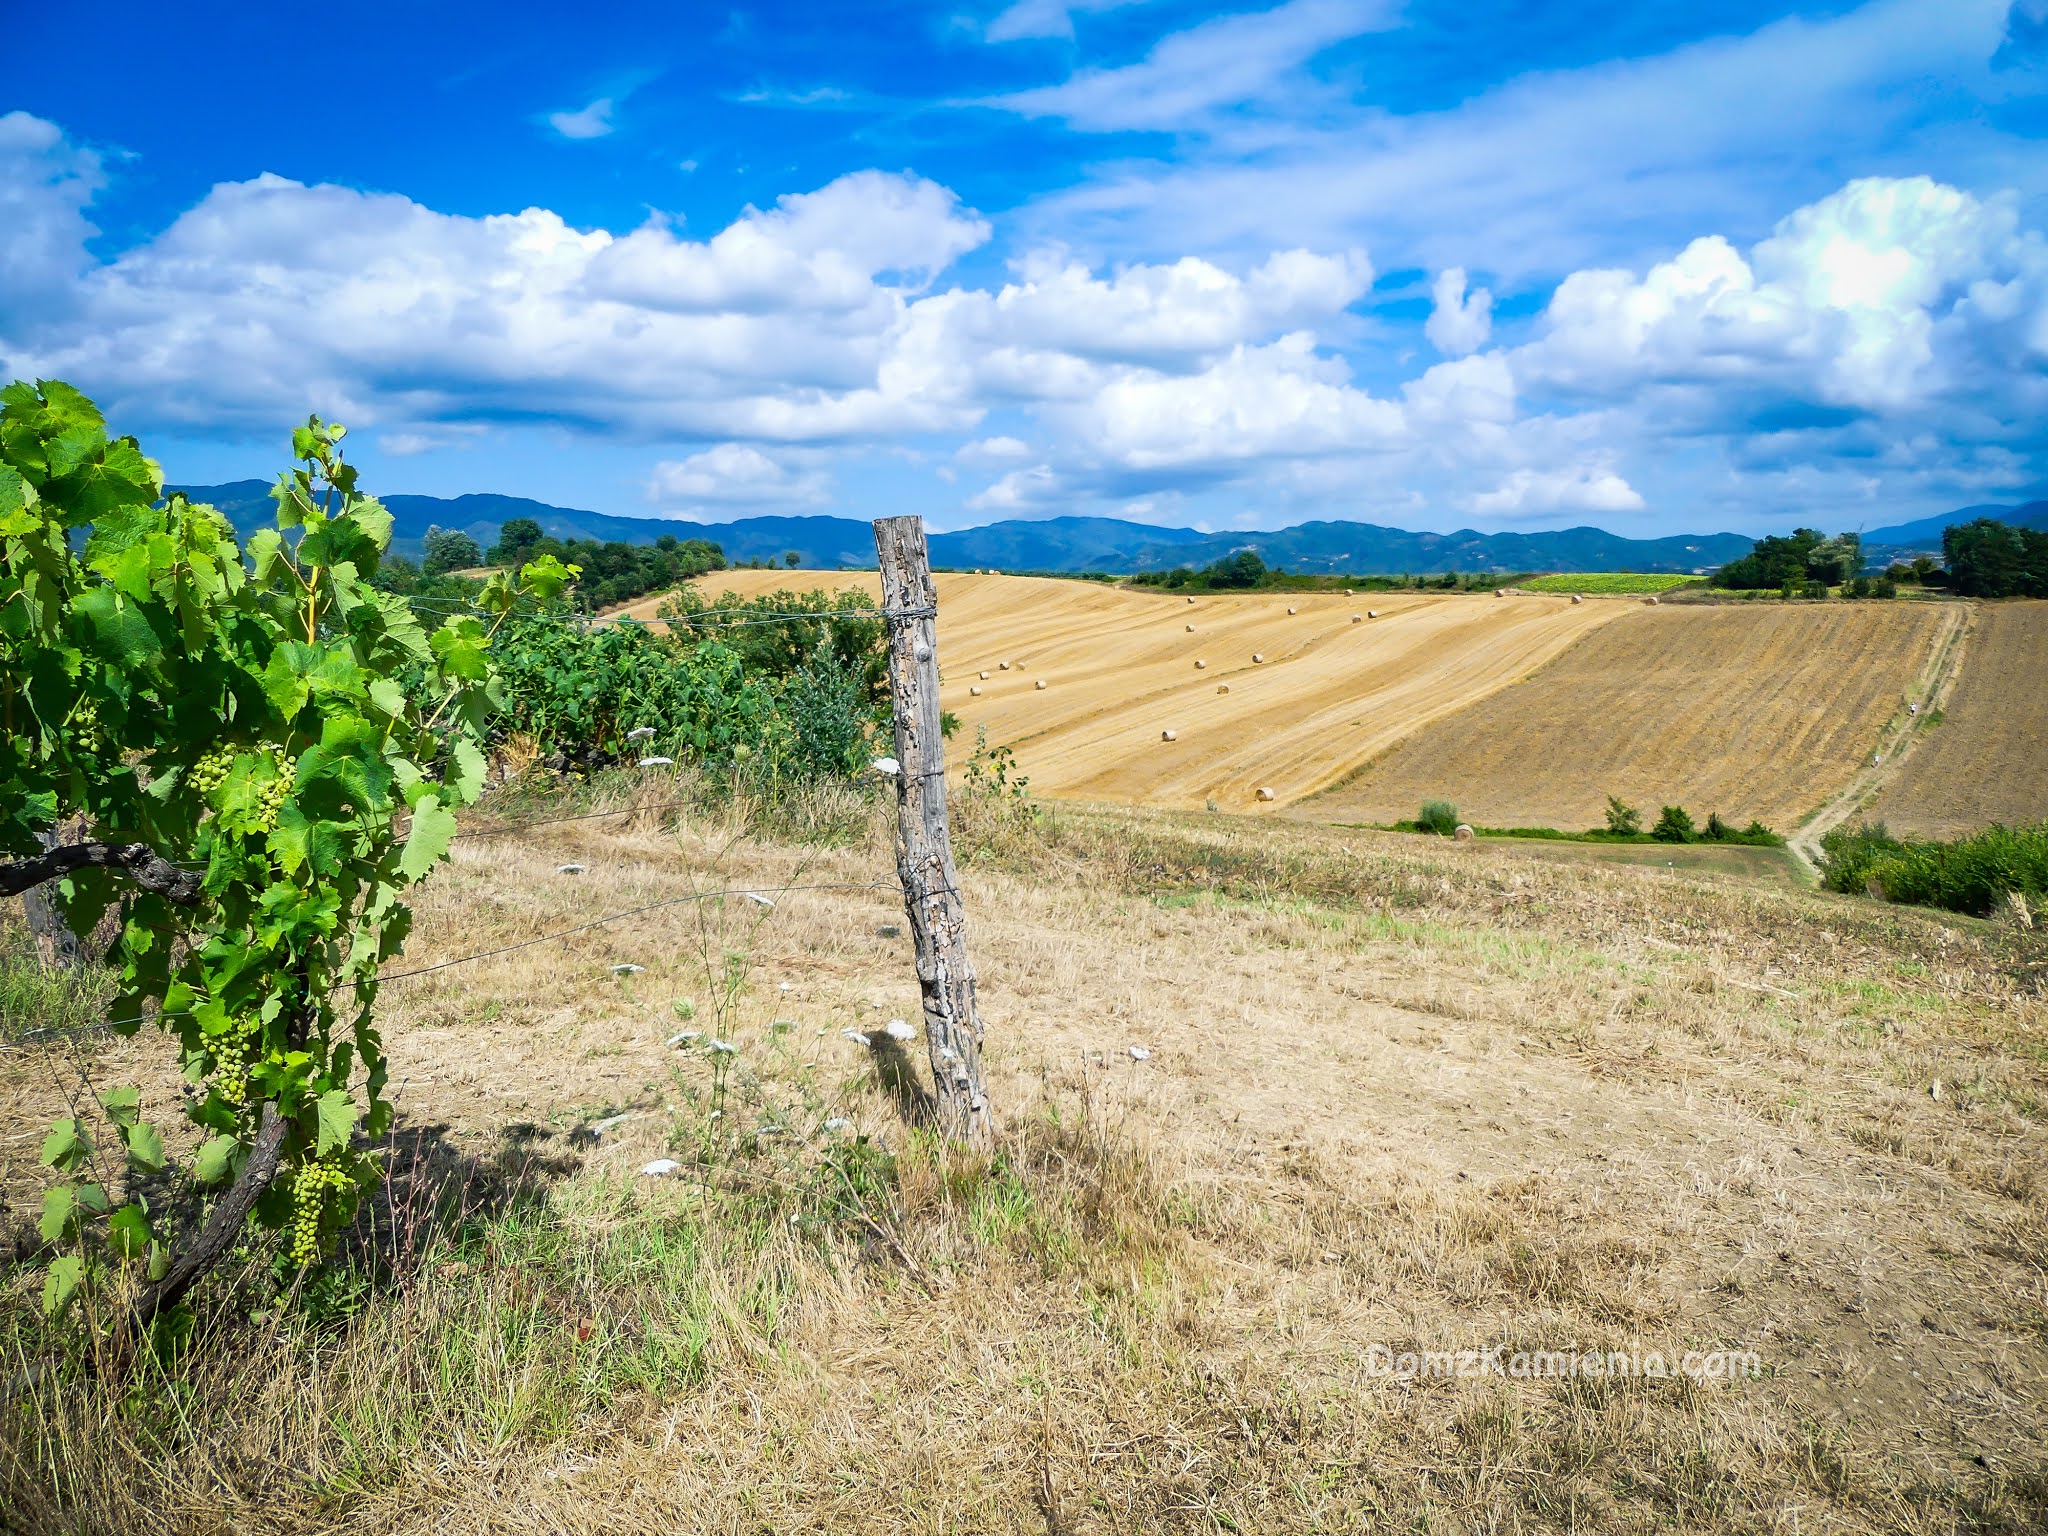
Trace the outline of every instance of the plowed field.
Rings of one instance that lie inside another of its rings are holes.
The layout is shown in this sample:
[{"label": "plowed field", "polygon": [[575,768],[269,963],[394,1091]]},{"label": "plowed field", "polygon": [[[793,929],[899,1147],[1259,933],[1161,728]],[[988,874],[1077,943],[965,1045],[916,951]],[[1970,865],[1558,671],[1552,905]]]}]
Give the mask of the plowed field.
[{"label": "plowed field", "polygon": [[[1037,793],[1087,799],[1239,811],[1260,808],[1259,788],[1273,789],[1272,810],[1332,786],[1400,739],[1533,673],[1579,639],[1636,611],[1621,603],[1570,604],[1565,598],[1398,594],[1330,595],[1267,593],[1186,598],[1062,580],[943,574],[938,577],[944,706],[961,716],[968,741],[985,724],[991,743],[1011,745]],[[707,578],[707,594],[831,586],[877,592],[874,575],[741,571]],[[628,610],[649,616],[659,603],[649,599]]]},{"label": "plowed field", "polygon": [[1961,670],[1941,723],[1932,726],[1895,779],[1883,789],[1872,811],[1895,831],[1920,836],[1950,837],[1979,830],[1993,822],[2033,822],[2048,818],[2048,602],[1983,604],[1963,655]]},{"label": "plowed field", "polygon": [[1876,748],[1882,727],[1904,709],[1941,628],[1957,615],[1935,604],[1846,604],[1629,607],[1538,674],[1409,737],[1358,776],[1306,809],[1334,819],[1384,820],[1413,815],[1422,798],[1447,798],[1474,824],[1586,827],[1601,823],[1607,794],[1616,794],[1653,816],[1664,803],[1683,803],[1702,821],[1708,811],[1788,830],[1842,788]]}]

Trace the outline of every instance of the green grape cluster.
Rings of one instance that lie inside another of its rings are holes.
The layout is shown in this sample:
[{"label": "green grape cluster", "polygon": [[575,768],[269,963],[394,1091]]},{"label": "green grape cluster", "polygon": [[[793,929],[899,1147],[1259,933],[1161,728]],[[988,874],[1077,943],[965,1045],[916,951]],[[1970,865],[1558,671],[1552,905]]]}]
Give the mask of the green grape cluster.
[{"label": "green grape cluster", "polygon": [[88,698],[79,701],[70,713],[70,730],[74,740],[82,746],[89,748],[97,745],[100,735],[100,718],[95,702]]},{"label": "green grape cluster", "polygon": [[223,1041],[214,1048],[218,1074],[213,1089],[223,1102],[239,1108],[247,1101],[247,1078],[243,1067],[249,1059],[261,1026],[259,1018],[252,1014],[238,1019]]},{"label": "green grape cluster", "polygon": [[201,757],[186,774],[186,782],[200,794],[210,796],[226,783],[236,754],[233,745],[222,744]]},{"label": "green grape cluster", "polygon": [[264,743],[264,750],[275,756],[277,763],[276,776],[259,789],[260,825],[266,832],[275,829],[281,808],[290,795],[295,784],[296,768],[294,761],[285,755],[282,746],[276,743]]},{"label": "green grape cluster", "polygon": [[301,1266],[310,1265],[320,1256],[322,1219],[330,1195],[339,1196],[349,1188],[352,1181],[337,1161],[317,1160],[305,1163],[299,1168],[293,1183],[293,1219],[290,1251],[292,1262]]}]

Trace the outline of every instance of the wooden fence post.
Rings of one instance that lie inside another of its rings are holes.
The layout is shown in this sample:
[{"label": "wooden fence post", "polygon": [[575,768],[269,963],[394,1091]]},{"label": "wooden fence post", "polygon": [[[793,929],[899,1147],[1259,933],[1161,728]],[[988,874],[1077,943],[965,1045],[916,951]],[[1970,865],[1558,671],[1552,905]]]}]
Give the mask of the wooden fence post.
[{"label": "wooden fence post", "polygon": [[921,518],[905,516],[873,521],[886,621],[898,776],[898,863],[921,988],[925,1031],[941,1130],[949,1139],[982,1149],[994,1146],[994,1132],[982,1074],[983,1033],[976,1002],[975,979],[966,946],[964,915],[950,843],[935,635],[936,597]]}]

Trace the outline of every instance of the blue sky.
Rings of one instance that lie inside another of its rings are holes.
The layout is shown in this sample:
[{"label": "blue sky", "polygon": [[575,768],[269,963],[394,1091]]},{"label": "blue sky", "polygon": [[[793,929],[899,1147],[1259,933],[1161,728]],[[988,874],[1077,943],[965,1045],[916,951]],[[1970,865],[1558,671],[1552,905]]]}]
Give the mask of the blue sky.
[{"label": "blue sky", "polygon": [[[1603,525],[1625,533],[1878,525],[1960,505],[2048,495],[2048,0],[1892,0],[1802,7],[1301,0],[1232,9],[1162,0],[1025,0],[976,6],[476,6],[334,6],[295,26],[244,5],[98,6],[93,26],[121,42],[73,69],[14,70],[0,93],[0,373],[70,378],[188,482],[268,474],[292,419],[311,409],[345,421],[370,485],[389,491],[502,491],[631,515],[719,520],[756,512],[923,513],[940,528],[1075,511],[1225,529],[1339,516],[1433,528]],[[76,59],[76,17],[49,6],[9,16],[15,58]]]}]

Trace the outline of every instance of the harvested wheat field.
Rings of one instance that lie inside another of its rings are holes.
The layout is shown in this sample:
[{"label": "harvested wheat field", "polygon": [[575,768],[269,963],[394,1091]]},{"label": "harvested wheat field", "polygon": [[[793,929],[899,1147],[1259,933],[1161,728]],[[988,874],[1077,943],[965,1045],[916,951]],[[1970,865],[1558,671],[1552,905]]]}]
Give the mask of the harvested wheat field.
[{"label": "harvested wheat field", "polygon": [[1977,832],[1995,821],[2010,825],[2048,820],[2048,601],[1978,604],[1955,684],[1938,723],[1923,722],[1917,747],[1902,764],[1897,777],[1883,787],[1869,813],[1898,832],[1914,836],[1949,837]]},{"label": "harvested wheat field", "polygon": [[[1654,870],[1504,864],[1296,823],[1066,808],[1034,824],[972,801],[958,807],[965,895],[1005,1158],[990,1170],[944,1164],[902,1121],[920,1070],[877,1027],[920,1012],[894,891],[796,891],[887,872],[892,834],[881,809],[846,801],[777,836],[726,810],[583,822],[469,842],[422,893],[407,969],[523,940],[688,890],[759,888],[780,900],[686,905],[390,987],[381,1002],[397,1105],[390,1191],[351,1242],[382,1277],[281,1308],[203,1310],[198,1354],[124,1397],[42,1387],[0,1421],[0,1505],[24,1532],[972,1532],[1632,1531],[2025,1533],[2048,1521],[2048,1078],[2033,934],[1820,894]],[[64,1046],[6,1047],[7,1122],[40,1127],[79,1065]],[[176,1091],[161,1041],[101,1041],[81,1063],[93,1078]],[[1509,1375],[1513,1360],[1584,1358],[1692,1360],[1695,1375]],[[34,1220],[35,1140],[0,1141],[10,1220]],[[1497,1359],[1497,1372],[1417,1374],[1428,1351]],[[667,805],[680,781],[650,773],[630,793]],[[664,1156],[695,1173],[639,1176]]]},{"label": "harvested wheat field", "polygon": [[1843,788],[1915,697],[1945,629],[1963,621],[1956,605],[1846,604],[1628,607],[1533,676],[1414,733],[1355,777],[1301,809],[1332,820],[1387,820],[1413,815],[1422,798],[1453,800],[1464,818],[1484,825],[1598,826],[1609,793],[1650,810],[1669,802],[1788,830]]},{"label": "harvested wheat field", "polygon": [[[1563,597],[1492,598],[1457,594],[1206,594],[1195,599],[1053,579],[944,574],[937,577],[944,706],[961,717],[968,741],[984,726],[991,744],[1011,746],[1035,793],[1061,797],[1188,808],[1277,809],[1335,783],[1395,742],[1534,671],[1584,636],[1634,611],[1620,603],[1571,604]],[[748,572],[714,574],[699,585],[709,594],[830,585],[878,593],[875,575]],[[650,615],[658,602],[627,610]]]}]

